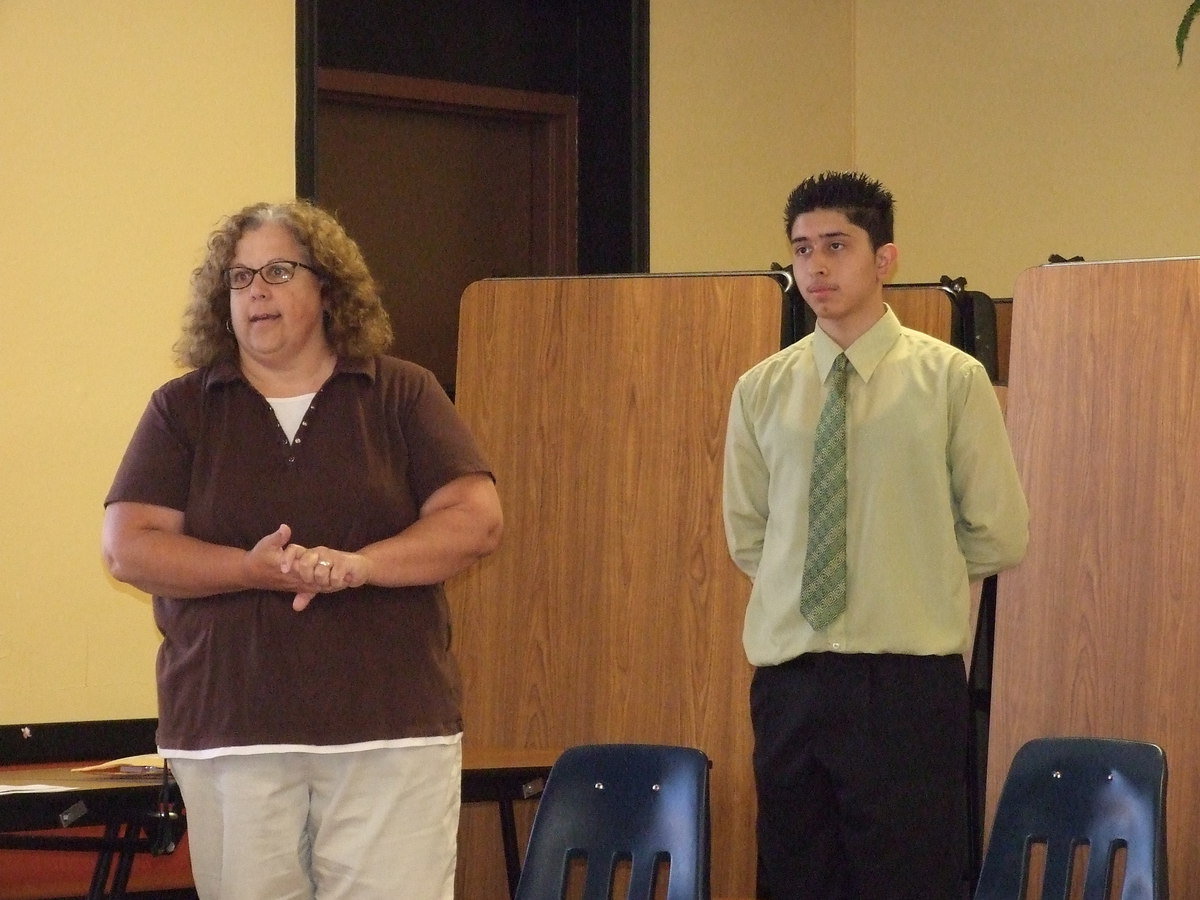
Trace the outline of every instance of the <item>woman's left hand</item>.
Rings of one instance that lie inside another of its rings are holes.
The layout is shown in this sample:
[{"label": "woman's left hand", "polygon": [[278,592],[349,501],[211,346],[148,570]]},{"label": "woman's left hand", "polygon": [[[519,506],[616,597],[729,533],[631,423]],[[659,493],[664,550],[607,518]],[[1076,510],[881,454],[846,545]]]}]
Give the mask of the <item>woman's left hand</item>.
[{"label": "woman's left hand", "polygon": [[334,550],[324,546],[308,548],[293,543],[284,548],[281,563],[281,572],[296,574],[310,589],[296,594],[292,607],[297,611],[303,611],[318,593],[329,593],[360,586],[368,581],[370,560],[361,554]]}]

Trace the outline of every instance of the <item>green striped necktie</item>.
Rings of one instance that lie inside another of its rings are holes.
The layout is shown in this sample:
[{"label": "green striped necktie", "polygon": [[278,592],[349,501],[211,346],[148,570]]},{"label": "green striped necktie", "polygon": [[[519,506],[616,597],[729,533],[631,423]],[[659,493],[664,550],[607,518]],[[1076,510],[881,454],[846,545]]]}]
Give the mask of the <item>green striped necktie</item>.
[{"label": "green striped necktie", "polygon": [[809,491],[809,533],[801,589],[800,610],[814,630],[824,629],[845,611],[847,599],[846,521],[847,517],[846,446],[846,394],[850,364],[843,352],[836,358],[828,379],[829,391],[818,421]]}]

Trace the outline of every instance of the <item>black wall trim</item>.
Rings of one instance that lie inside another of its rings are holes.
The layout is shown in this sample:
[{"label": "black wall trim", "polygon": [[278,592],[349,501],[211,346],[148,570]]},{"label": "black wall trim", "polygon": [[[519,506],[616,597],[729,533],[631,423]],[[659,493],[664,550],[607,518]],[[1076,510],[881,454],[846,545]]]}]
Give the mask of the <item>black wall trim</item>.
[{"label": "black wall trim", "polygon": [[630,116],[631,122],[630,172],[632,272],[650,272],[649,197],[649,132],[650,102],[649,65],[649,0],[631,0],[632,5],[631,100]]},{"label": "black wall trim", "polygon": [[316,199],[316,83],[317,61],[317,0],[296,0],[296,47],[295,54],[296,88],[295,143],[296,196],[303,198]]},{"label": "black wall trim", "polygon": [[30,722],[0,725],[0,765],[29,765],[93,760],[100,761],[156,752],[156,718],[47,723]]}]

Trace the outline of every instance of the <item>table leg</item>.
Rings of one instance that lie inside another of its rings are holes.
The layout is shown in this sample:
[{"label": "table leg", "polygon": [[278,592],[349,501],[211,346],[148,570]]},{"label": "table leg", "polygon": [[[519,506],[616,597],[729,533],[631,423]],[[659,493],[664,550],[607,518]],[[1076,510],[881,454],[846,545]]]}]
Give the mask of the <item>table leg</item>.
[{"label": "table leg", "polygon": [[515,897],[521,869],[516,833],[515,818],[513,803],[510,799],[500,799],[498,803],[501,825],[501,831],[510,899]]},{"label": "table leg", "polygon": [[135,859],[138,841],[141,835],[141,825],[135,822],[130,822],[126,827],[122,845],[117,858],[117,863],[112,885],[112,890],[109,896],[110,900],[124,900]]},{"label": "table leg", "polygon": [[115,844],[120,832],[120,823],[110,822],[105,825],[104,839],[106,845],[98,852],[91,882],[87,896],[87,900],[105,900],[106,894],[106,887],[112,864],[113,854],[112,848]]}]

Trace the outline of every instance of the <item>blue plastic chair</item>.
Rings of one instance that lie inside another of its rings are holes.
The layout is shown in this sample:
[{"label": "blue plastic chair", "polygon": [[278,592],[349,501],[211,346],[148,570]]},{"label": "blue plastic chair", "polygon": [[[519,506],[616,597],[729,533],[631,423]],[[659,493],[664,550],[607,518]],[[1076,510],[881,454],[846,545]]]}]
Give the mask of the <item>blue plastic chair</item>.
[{"label": "blue plastic chair", "polygon": [[615,876],[624,866],[629,873],[628,900],[651,900],[664,875],[667,879],[666,900],[709,900],[709,760],[703,752],[691,748],[655,745],[601,744],[572,747],[563,753],[552,768],[538,806],[515,900],[562,900],[568,887],[583,882],[582,900],[610,900]]},{"label": "blue plastic chair", "polygon": [[1042,896],[1046,900],[1071,897],[1074,857],[1086,844],[1087,866],[1083,878],[1083,900],[1107,898],[1114,886],[1114,860],[1120,848],[1125,850],[1124,875],[1119,896],[1123,900],[1160,900],[1168,897],[1166,843],[1166,759],[1161,748],[1151,743],[1098,738],[1038,738],[1023,745],[1015,756],[1002,791],[974,900],[1009,900],[1024,896],[1030,876],[1030,847],[1041,842],[1046,845]]}]

